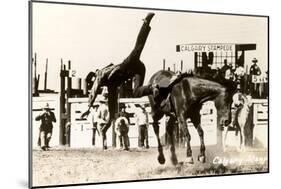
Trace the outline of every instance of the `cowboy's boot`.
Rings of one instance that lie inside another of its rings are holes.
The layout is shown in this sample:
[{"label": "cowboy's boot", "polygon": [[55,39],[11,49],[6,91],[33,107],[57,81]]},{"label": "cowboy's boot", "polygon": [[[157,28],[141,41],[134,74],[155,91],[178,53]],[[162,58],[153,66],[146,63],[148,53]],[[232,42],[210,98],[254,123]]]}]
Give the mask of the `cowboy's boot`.
[{"label": "cowboy's boot", "polygon": [[148,25],[149,25],[152,19],[155,14],[151,12],[149,13],[148,13],[145,19],[143,19],[144,22]]}]

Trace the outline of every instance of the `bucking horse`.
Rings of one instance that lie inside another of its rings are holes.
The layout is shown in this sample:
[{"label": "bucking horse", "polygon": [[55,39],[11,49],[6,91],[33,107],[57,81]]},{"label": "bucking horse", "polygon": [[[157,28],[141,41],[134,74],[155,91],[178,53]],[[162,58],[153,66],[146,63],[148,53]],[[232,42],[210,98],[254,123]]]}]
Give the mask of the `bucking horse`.
[{"label": "bucking horse", "polygon": [[[222,78],[215,80],[201,78],[193,75],[185,77],[176,84],[174,85],[172,89],[166,92],[166,97],[163,99],[164,103],[156,103],[154,95],[149,95],[149,100],[152,108],[153,128],[157,138],[158,144],[158,161],[161,165],[165,163],[165,159],[161,142],[160,141],[158,121],[165,115],[174,117],[176,119],[169,119],[168,125],[166,131],[171,141],[170,149],[171,155],[171,161],[175,166],[178,162],[175,150],[175,146],[173,137],[174,121],[177,120],[180,128],[184,133],[187,139],[187,145],[186,158],[185,162],[190,163],[194,163],[190,143],[191,138],[186,121],[189,117],[197,130],[200,138],[200,154],[198,155],[198,159],[201,163],[206,161],[205,153],[204,132],[200,124],[200,110],[203,103],[210,100],[214,101],[217,112],[217,117],[218,129],[220,125],[229,125],[231,118],[231,109],[232,97],[236,89],[236,86],[234,82],[223,80]],[[169,81],[175,73],[163,70],[154,74],[151,78],[149,82],[151,84],[155,83],[161,85],[161,83],[169,83]]]}]

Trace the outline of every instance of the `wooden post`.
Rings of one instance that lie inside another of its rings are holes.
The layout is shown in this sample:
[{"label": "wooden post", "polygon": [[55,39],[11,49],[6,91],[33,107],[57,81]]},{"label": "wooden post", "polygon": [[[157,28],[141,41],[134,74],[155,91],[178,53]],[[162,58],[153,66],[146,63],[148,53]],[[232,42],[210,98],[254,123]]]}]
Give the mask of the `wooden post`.
[{"label": "wooden post", "polygon": [[[67,103],[66,108],[67,108],[66,113],[66,123],[67,125],[70,124],[71,120],[70,113],[71,115],[71,106],[69,102],[68,104],[68,100],[71,96],[72,80],[72,78],[68,75],[67,78],[67,96],[66,105]],[[70,130],[67,130],[68,132],[65,133],[65,145],[70,146],[70,134]],[[71,69],[71,62],[69,59],[68,64],[68,74]]]},{"label": "wooden post", "polygon": [[37,54],[35,52],[34,63],[35,76],[34,76],[36,80],[37,74]]},{"label": "wooden post", "polygon": [[86,79],[83,79],[83,95],[87,96],[88,94],[87,84]]},{"label": "wooden post", "polygon": [[181,69],[180,67],[182,73],[183,69],[183,60],[181,60]]},{"label": "wooden post", "polygon": [[32,62],[34,62],[34,71],[33,86],[33,94],[31,95],[35,96],[39,96],[38,87],[39,87],[39,83],[40,75],[37,76],[37,55],[35,52],[35,56]]},{"label": "wooden post", "polygon": [[115,149],[116,145],[116,140],[115,125],[116,115],[119,111],[119,107],[120,91],[120,87],[118,87],[117,90],[117,96],[118,94],[117,99],[117,106],[116,104],[115,109],[114,113],[115,111],[114,120],[113,118],[111,125],[112,123],[111,127],[112,125],[112,147],[114,147]]},{"label": "wooden post", "polygon": [[163,59],[163,70],[165,70],[165,59]]},{"label": "wooden post", "polygon": [[44,89],[46,92],[47,88],[47,76],[48,62],[48,57],[46,60],[45,72],[44,85]]},{"label": "wooden post", "polygon": [[195,52],[194,55],[194,70],[196,73],[198,66],[198,52]]},{"label": "wooden post", "polygon": [[78,78],[78,89],[81,90],[82,88],[82,79],[80,78]]},{"label": "wooden post", "polygon": [[66,110],[65,105],[66,101],[65,96],[65,78],[66,74],[65,65],[63,65],[63,61],[61,58],[61,62],[60,79],[60,126],[59,143],[60,145],[64,145],[65,143],[65,137],[64,139],[65,131],[65,124],[66,126],[65,118],[65,114]]}]

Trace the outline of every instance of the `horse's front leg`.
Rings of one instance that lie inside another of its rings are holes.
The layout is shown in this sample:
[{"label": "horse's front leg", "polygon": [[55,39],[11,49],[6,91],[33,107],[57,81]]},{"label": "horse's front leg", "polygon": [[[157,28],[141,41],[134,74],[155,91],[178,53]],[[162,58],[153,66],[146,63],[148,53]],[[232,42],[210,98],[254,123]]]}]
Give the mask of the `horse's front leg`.
[{"label": "horse's front leg", "polygon": [[153,117],[153,127],[155,134],[157,138],[158,146],[158,161],[160,164],[164,164],[165,162],[165,158],[163,152],[163,148],[160,140],[159,133],[159,128],[158,121],[160,120],[155,117]]},{"label": "horse's front leg", "polygon": [[185,162],[191,164],[193,164],[194,163],[192,155],[192,152],[190,144],[191,137],[189,132],[185,117],[183,116],[185,115],[181,114],[178,119],[179,125],[187,139],[187,149],[186,154],[187,156]]},{"label": "horse's front leg", "polygon": [[170,144],[171,160],[173,164],[173,165],[177,165],[178,162],[177,157],[175,151],[174,136],[174,130],[175,118],[171,117],[170,116],[168,123],[167,122],[166,132],[168,133],[170,140]]}]

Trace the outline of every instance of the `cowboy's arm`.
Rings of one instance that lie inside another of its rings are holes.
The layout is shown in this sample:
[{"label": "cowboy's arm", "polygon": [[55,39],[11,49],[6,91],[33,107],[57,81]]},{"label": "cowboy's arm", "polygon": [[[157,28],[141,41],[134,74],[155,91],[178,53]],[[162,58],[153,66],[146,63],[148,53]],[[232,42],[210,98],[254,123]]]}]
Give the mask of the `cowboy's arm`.
[{"label": "cowboy's arm", "polygon": [[101,82],[101,78],[97,77],[95,80],[90,93],[89,98],[89,103],[88,105],[90,109],[91,105],[92,107],[94,103],[98,93],[98,89],[99,89],[101,85],[100,80]]},{"label": "cowboy's arm", "polygon": [[36,116],[35,120],[38,121],[42,119],[42,115],[44,115],[42,113],[40,114],[37,116]]},{"label": "cowboy's arm", "polygon": [[56,122],[56,118],[54,113],[52,111],[51,114],[51,118],[52,122]]},{"label": "cowboy's arm", "polygon": [[101,84],[101,77],[96,76],[96,78],[94,82],[89,96],[88,103],[88,110],[81,115],[82,118],[89,115],[90,113],[90,109],[93,105],[97,96],[98,90],[100,88]]}]

